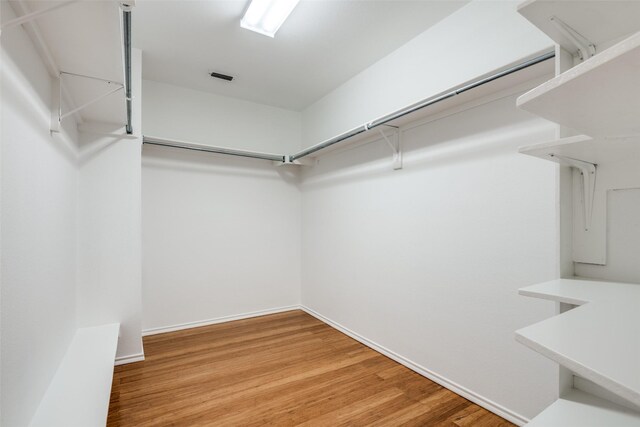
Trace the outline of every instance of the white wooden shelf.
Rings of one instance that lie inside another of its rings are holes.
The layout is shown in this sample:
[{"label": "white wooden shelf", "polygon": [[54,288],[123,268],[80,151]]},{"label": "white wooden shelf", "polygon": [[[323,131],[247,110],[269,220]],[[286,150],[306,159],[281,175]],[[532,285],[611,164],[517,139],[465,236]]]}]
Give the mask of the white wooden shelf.
[{"label": "white wooden shelf", "polygon": [[640,137],[630,138],[594,138],[584,135],[578,135],[539,144],[521,147],[519,152],[525,154],[559,163],[561,163],[557,156],[581,160],[587,162],[599,165],[615,163],[633,158],[640,159]]},{"label": "white wooden shelf", "polygon": [[640,71],[640,33],[637,33],[519,97],[517,101],[518,107],[537,115],[590,136],[622,137],[640,135]]},{"label": "white wooden shelf", "polygon": [[640,427],[640,414],[629,409],[575,389],[572,389],[529,422],[526,426],[533,427],[568,427],[572,426],[589,427],[602,427],[606,426],[625,427]]},{"label": "white wooden shelf", "polygon": [[81,426],[85,427],[102,426],[106,424],[117,344],[119,329],[119,324],[115,323],[102,326],[78,329],[67,351],[30,424],[32,427],[41,426],[54,427]]},{"label": "white wooden shelf", "polygon": [[573,53],[577,52],[575,46],[550,18],[556,17],[587,39],[596,45],[597,50],[602,45],[640,31],[640,1],[617,1],[575,0],[571,1],[563,0],[530,0],[521,4],[518,8],[518,12],[566,50]]},{"label": "white wooden shelf", "polygon": [[[62,72],[61,80],[63,87],[63,114],[105,95],[124,82],[124,64],[121,13],[118,1],[77,1],[41,15],[36,19],[22,24],[36,46],[50,74],[55,78]],[[119,90],[82,109],[73,115],[78,123],[89,122],[116,124],[124,124],[126,120],[126,107],[124,90]],[[19,17],[49,9],[53,1],[22,0],[10,3]]]},{"label": "white wooden shelf", "polygon": [[633,404],[640,407],[640,308],[640,285],[575,279],[559,279],[520,289],[519,294],[581,306],[517,331],[515,339],[532,349]]},{"label": "white wooden shelf", "polygon": [[[309,147],[306,149],[320,147],[311,154],[304,155],[312,159],[333,152],[349,149],[375,141],[383,140],[382,136],[379,131],[385,130],[385,134],[393,134],[393,128],[404,129],[438,119],[460,109],[469,108],[476,103],[488,102],[489,97],[499,97],[504,96],[508,93],[517,93],[531,86],[531,81],[544,79],[553,74],[553,61],[545,60],[495,79],[496,73],[489,73],[433,95],[430,99],[439,101],[425,107],[418,108],[405,115],[389,121],[379,128],[369,128],[365,131],[365,123],[361,125],[344,132],[361,131],[344,139],[337,143],[326,146],[327,142],[343,137],[344,133],[341,133]],[[387,116],[382,116],[367,122],[368,126]],[[416,105],[412,103],[399,110],[410,109]],[[499,72],[503,72],[520,63],[510,65]],[[486,83],[478,84],[484,79],[489,79]],[[448,96],[455,92],[456,96]],[[536,58],[528,58],[532,61]]]}]

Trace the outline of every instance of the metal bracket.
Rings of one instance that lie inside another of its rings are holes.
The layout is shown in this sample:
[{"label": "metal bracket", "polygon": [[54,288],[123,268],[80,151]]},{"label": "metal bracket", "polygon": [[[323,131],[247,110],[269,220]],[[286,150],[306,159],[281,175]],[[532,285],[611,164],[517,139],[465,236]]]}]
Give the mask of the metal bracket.
[{"label": "metal bracket", "polygon": [[284,155],[282,161],[276,160],[277,161],[273,161],[273,165],[278,167],[286,165],[290,165],[295,164],[290,160],[290,156],[286,155]]},{"label": "metal bracket", "polygon": [[549,19],[563,35],[573,43],[577,50],[580,60],[584,60],[595,55],[596,51],[596,45],[590,41],[554,15]]},{"label": "metal bracket", "polygon": [[591,222],[597,170],[597,165],[592,163],[568,157],[551,154],[549,155],[555,158],[561,163],[579,170],[582,178],[582,184],[581,182],[582,192],[583,220],[584,230],[588,231],[591,226]]},{"label": "metal bracket", "polygon": [[120,7],[122,11],[128,12],[132,11],[133,7],[135,7],[136,3],[136,0],[128,0],[126,1],[121,1],[120,3]]},{"label": "metal bracket", "polygon": [[62,96],[61,81],[59,77],[52,80],[52,103],[51,114],[50,129],[51,133],[56,133],[60,131]]},{"label": "metal bracket", "polygon": [[284,156],[284,161],[273,161],[274,166],[294,165],[299,166],[315,166],[317,163],[317,159],[307,157],[296,160],[291,160],[291,158],[288,154]]},{"label": "metal bracket", "polygon": [[388,137],[382,128],[378,129],[379,133],[393,151],[394,155],[393,170],[399,170],[403,168],[403,161],[401,141],[401,133],[399,128],[394,126],[386,125],[382,125],[392,129],[392,134]]},{"label": "metal bracket", "polygon": [[[53,80],[52,109],[51,123],[50,128],[51,132],[59,132],[61,121],[67,117],[76,113],[90,106],[119,91],[124,89],[124,84],[90,76],[66,72],[60,72],[59,77]],[[83,104],[64,113],[62,111],[62,92],[64,88],[62,80],[62,75],[68,75],[85,78],[104,82],[111,86],[114,84],[115,88]]]}]

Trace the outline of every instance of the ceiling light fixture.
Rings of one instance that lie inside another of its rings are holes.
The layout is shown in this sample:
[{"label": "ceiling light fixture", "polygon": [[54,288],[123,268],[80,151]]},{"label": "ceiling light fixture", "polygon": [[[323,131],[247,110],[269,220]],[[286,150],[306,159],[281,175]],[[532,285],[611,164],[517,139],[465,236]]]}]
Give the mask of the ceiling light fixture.
[{"label": "ceiling light fixture", "polygon": [[241,21],[241,27],[273,38],[275,34],[299,2],[299,0],[252,0],[244,16]]}]

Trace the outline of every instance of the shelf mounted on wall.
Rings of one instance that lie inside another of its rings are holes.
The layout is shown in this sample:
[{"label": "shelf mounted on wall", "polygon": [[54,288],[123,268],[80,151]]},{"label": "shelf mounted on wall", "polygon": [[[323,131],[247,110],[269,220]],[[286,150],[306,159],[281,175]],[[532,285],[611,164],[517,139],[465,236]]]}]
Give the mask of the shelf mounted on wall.
[{"label": "shelf mounted on wall", "polygon": [[[37,47],[52,78],[52,98],[50,132],[59,133],[61,121],[70,116],[75,116],[77,125],[81,125],[88,114],[90,120],[101,123],[116,123],[125,125],[127,134],[132,135],[131,56],[131,12],[136,0],[97,2],[89,2],[78,0],[67,0],[48,4],[43,3],[39,9],[32,11],[26,1],[11,2],[18,16],[0,24],[2,32],[22,25]],[[88,57],[96,51],[112,52],[111,49],[117,49],[122,53],[123,67],[111,60],[111,67],[106,70],[96,65],[101,61],[70,61],[67,55],[58,54],[71,48],[75,49],[78,57]],[[109,86],[106,92],[92,93],[90,98],[78,102],[73,98],[86,89],[86,85],[78,87],[63,83],[63,76],[72,76],[104,82]],[[77,25],[86,14],[100,20],[101,23],[79,38],[77,32],[87,28]],[[106,108],[98,109],[99,113],[92,116],[90,107],[102,100],[113,103]],[[120,37],[112,37],[118,33],[108,31],[120,14]],[[123,90],[124,111],[116,107],[121,100],[110,96]],[[63,112],[63,105],[68,106],[68,110]]]},{"label": "shelf mounted on wall", "polygon": [[[92,105],[117,92],[125,89],[125,84],[95,77],[72,73],[62,71],[57,78],[54,78],[52,84],[52,103],[50,132],[60,132],[60,127],[62,120]],[[79,106],[75,107],[68,111],[63,112],[62,103],[64,87],[63,78],[65,75],[88,79],[105,83],[111,88],[104,93],[85,102]]]},{"label": "shelf mounted on wall", "polygon": [[[374,120],[365,123],[340,134],[292,154],[275,154],[233,149],[226,147],[183,141],[147,135],[143,137],[143,143],[147,144],[227,155],[253,158],[272,161],[275,166],[295,165],[300,166],[312,166],[316,164],[318,157],[332,150],[356,143],[365,143],[384,140],[393,151],[393,170],[403,169],[402,126],[412,120],[416,120],[428,112],[428,108],[445,101],[455,99],[466,102],[470,99],[459,96],[473,93],[473,90],[495,82],[500,82],[504,85],[513,84],[513,80],[509,81],[505,77],[515,75],[520,71],[542,64],[556,56],[553,51],[532,57],[514,65],[507,66],[501,70],[478,78],[441,93],[424,99]],[[542,68],[532,68],[536,73]],[[379,133],[379,138],[371,137]],[[378,132],[369,132],[375,129]]]}]

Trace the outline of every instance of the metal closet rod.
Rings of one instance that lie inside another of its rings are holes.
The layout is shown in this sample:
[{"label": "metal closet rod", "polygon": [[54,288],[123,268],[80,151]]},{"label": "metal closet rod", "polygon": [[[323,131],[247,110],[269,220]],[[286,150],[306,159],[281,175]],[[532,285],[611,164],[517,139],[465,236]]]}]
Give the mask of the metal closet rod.
[{"label": "metal closet rod", "polygon": [[132,121],[132,97],[131,82],[132,78],[131,59],[131,11],[123,10],[123,31],[124,53],[125,79],[124,88],[125,86],[126,110],[127,117],[126,130],[127,134],[133,134]]},{"label": "metal closet rod", "polygon": [[552,51],[518,64],[495,74],[477,80],[444,94],[429,98],[365,124],[318,144],[301,151],[292,155],[285,155],[265,153],[219,147],[197,145],[182,141],[170,140],[161,138],[144,136],[143,143],[153,145],[207,152],[266,160],[289,163],[310,155],[345,140],[374,128],[385,125],[390,122],[432,105],[516,72],[555,57],[555,52]]},{"label": "metal closet rod", "polygon": [[529,60],[525,61],[507,69],[489,76],[477,80],[450,92],[420,101],[410,106],[392,113],[348,131],[323,142],[308,148],[289,156],[289,161],[292,162],[312,154],[376,127],[381,126],[419,110],[483,85],[534,65],[555,57],[555,52],[552,51]]},{"label": "metal closet rod", "polygon": [[265,153],[243,150],[239,150],[221,147],[197,145],[181,141],[153,137],[143,136],[143,142],[144,144],[168,147],[221,154],[243,157],[282,162],[285,162],[285,155]]}]

